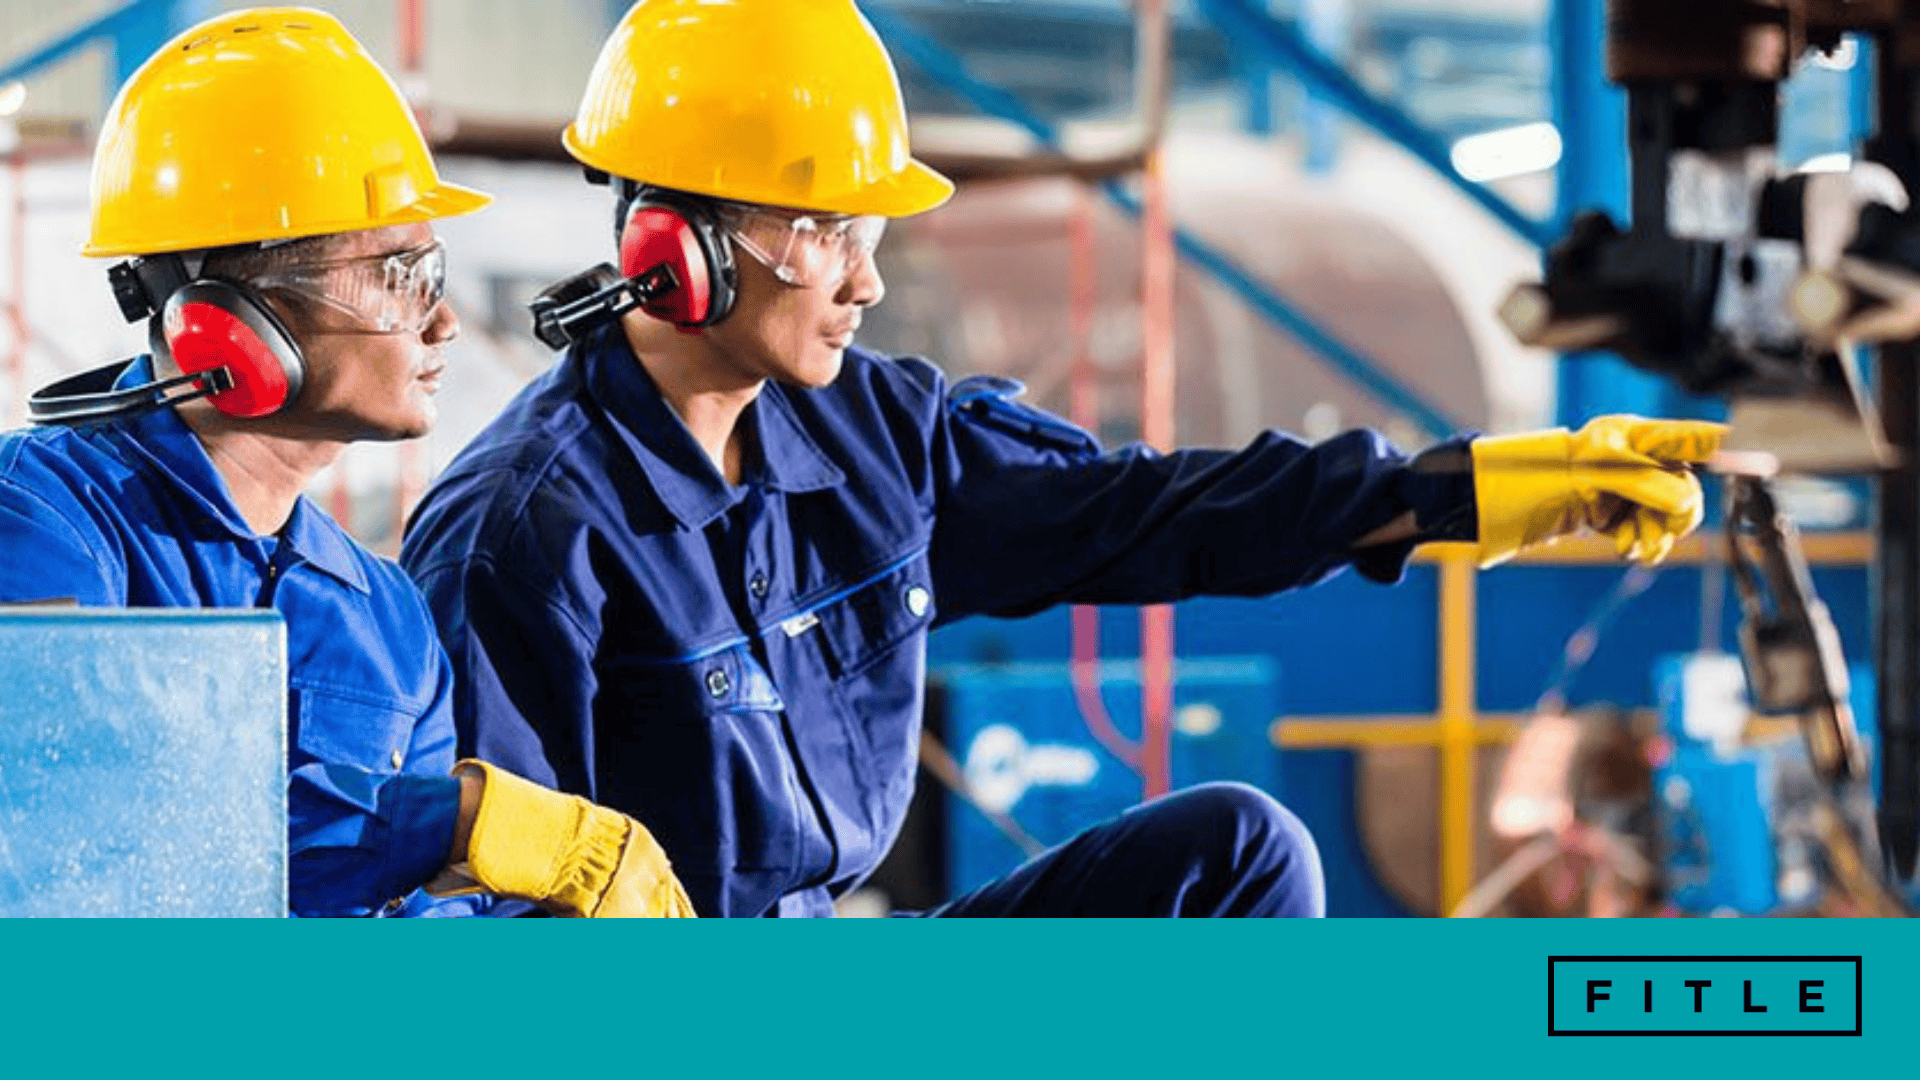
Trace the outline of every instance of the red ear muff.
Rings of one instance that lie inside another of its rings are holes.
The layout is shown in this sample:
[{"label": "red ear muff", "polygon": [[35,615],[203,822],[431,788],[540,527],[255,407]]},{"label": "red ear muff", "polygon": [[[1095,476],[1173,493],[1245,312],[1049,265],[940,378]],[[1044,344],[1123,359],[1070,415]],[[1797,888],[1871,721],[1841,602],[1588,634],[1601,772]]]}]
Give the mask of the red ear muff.
[{"label": "red ear muff", "polygon": [[672,273],[676,286],[642,307],[649,314],[688,331],[715,324],[727,315],[733,306],[736,280],[730,245],[713,211],[693,198],[682,198],[653,188],[640,194],[632,204],[620,237],[620,264],[622,276],[636,278],[663,265]]},{"label": "red ear muff", "polygon": [[239,287],[211,280],[192,283],[175,291],[165,303],[157,330],[170,356],[183,373],[190,374],[225,368],[232,386],[210,395],[208,400],[223,414],[240,418],[256,418],[278,412],[297,396],[302,386],[304,369],[300,350],[290,333],[265,305]]}]

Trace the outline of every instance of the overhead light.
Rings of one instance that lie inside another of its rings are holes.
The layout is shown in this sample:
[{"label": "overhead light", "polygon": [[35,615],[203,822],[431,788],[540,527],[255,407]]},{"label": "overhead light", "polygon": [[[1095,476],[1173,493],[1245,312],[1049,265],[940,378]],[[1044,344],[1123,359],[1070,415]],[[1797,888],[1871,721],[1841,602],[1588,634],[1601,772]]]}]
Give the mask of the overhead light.
[{"label": "overhead light", "polygon": [[1560,133],[1552,123],[1542,121],[1461,138],[1453,145],[1450,157],[1455,170],[1468,180],[1485,182],[1551,169],[1560,159],[1563,149]]},{"label": "overhead light", "polygon": [[0,86],[0,116],[10,116],[18,113],[24,105],[27,95],[27,89],[24,83],[19,81],[12,81]]}]

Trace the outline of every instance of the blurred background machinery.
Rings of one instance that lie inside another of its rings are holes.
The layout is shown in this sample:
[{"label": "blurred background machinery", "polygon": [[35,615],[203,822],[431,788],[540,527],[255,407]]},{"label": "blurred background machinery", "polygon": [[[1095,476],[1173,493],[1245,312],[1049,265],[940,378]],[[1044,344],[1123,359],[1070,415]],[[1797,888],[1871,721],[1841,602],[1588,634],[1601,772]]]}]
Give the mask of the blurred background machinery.
[{"label": "blurred background machinery", "polygon": [[[1608,79],[1626,92],[1630,209],[1583,208],[1546,252],[1544,281],[1515,289],[1501,317],[1522,341],[1572,350],[1605,349],[1676,385],[1730,402],[1728,448],[1764,454],[1764,468],[1727,480],[1727,559],[1742,610],[1739,639],[1752,709],[1798,722],[1805,753],[1800,763],[1757,750],[1716,779],[1748,790],[1759,775],[1771,797],[1738,820],[1773,819],[1774,855],[1804,855],[1799,888],[1737,889],[1743,907],[1831,886],[1858,914],[1903,914],[1920,838],[1920,568],[1914,562],[1920,531],[1920,389],[1913,340],[1920,335],[1920,222],[1909,195],[1920,183],[1920,136],[1912,101],[1920,66],[1920,6],[1893,0],[1865,3],[1608,0],[1605,42]],[[1810,577],[1795,523],[1776,503],[1772,473],[1782,466],[1792,473],[1860,474],[1875,481],[1875,656],[1878,691],[1866,734],[1857,721],[1840,634]],[[1864,48],[1875,57],[1872,92],[1864,94],[1865,156],[1809,169],[1781,160],[1781,87],[1811,52],[1834,57]],[[1665,776],[1668,810],[1679,815],[1725,805],[1724,791],[1683,775],[1697,756],[1682,745]],[[1668,847],[1695,839],[1698,829],[1672,828],[1662,838]],[[1688,875],[1715,880],[1711,860],[1696,860]],[[1718,747],[1720,759],[1740,758],[1737,738]],[[1865,363],[1875,348],[1876,391],[1870,393]],[[1746,844],[1764,848],[1770,830],[1754,829]],[[1704,804],[1685,796],[1689,788],[1710,793]]]},{"label": "blurred background machinery", "polygon": [[[1641,225],[1628,93],[1609,83],[1605,0],[868,0],[863,7],[897,59],[922,155],[964,181],[951,205],[892,230],[880,256],[890,293],[862,330],[869,347],[927,354],[955,375],[1001,373],[1111,441],[1229,445],[1276,426],[1314,438],[1369,424],[1410,448],[1460,429],[1512,430],[1617,411],[1720,417],[1725,407],[1626,341],[1513,334],[1515,285],[1541,289],[1536,331],[1555,323],[1553,260],[1584,210]],[[1484,913],[1807,910],[1779,808],[1793,805],[1798,741],[1762,724],[1734,744],[1683,740],[1668,729],[1671,657],[1738,655],[1739,598],[1719,536],[1701,535],[1657,574],[1623,575],[1607,550],[1571,542],[1481,576],[1461,550],[1424,551],[1399,590],[1349,579],[1275,601],[1198,601],[1152,612],[1064,610],[1021,621],[971,621],[936,634],[927,783],[867,908],[932,903],[1144,795],[1198,779],[1240,779],[1273,790],[1309,822],[1322,848],[1335,915],[1451,914],[1534,837],[1495,829],[1508,748],[1538,715],[1585,717],[1563,778],[1582,814],[1638,846],[1567,850],[1570,836]],[[451,298],[463,320],[435,434],[414,444],[354,447],[313,493],[362,540],[388,552],[423,485],[552,355],[528,333],[527,299],[612,250],[603,193],[584,184],[556,140],[622,0],[344,0],[326,4],[402,80],[450,174],[501,196],[485,215],[446,222]],[[235,4],[210,0],[0,0],[0,409],[20,423],[27,389],[143,345],[118,317],[99,267],[80,258],[91,134],[120,79],[177,29]],[[1771,157],[1778,171],[1846,169],[1872,126],[1877,49],[1871,32],[1784,37]],[[1856,713],[1875,672],[1872,483],[1824,474],[1774,483],[1852,672]],[[1606,346],[1639,363],[1578,351]]]}]

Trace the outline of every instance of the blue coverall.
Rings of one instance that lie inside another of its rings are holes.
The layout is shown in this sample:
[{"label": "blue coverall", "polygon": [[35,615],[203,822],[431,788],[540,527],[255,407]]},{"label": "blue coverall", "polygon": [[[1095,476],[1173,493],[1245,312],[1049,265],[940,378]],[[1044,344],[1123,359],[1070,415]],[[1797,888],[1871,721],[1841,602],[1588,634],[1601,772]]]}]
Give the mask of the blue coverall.
[{"label": "blue coverall", "polygon": [[[1396,580],[1414,542],[1350,553],[1354,540],[1413,509],[1427,539],[1472,536],[1471,471],[1417,469],[1375,434],[1356,431],[1315,447],[1269,432],[1243,450],[1101,451],[1087,433],[1012,399],[1017,386],[986,378],[949,387],[931,364],[849,349],[839,380],[821,391],[767,384],[743,417],[757,449],[739,486],[727,484],[656,389],[616,326],[593,333],[520,394],[433,485],[409,526],[401,562],[423,587],[457,673],[454,707],[462,751],[633,815],[656,834],[703,916],[820,915],[875,868],[898,832],[913,789],[929,630],[966,615],[1020,615],[1065,602],[1146,604],[1202,594],[1259,596],[1315,582],[1351,563],[1372,579]],[[1271,799],[1249,787],[1216,784],[1137,809],[939,912],[955,914],[1321,914],[1318,861],[1304,827]]]},{"label": "blue coverall", "polygon": [[[304,497],[277,537],[259,537],[247,526],[203,446],[169,407],[132,418],[78,428],[43,428],[0,435],[0,602],[75,601],[84,606],[276,608],[285,620],[289,662],[289,876],[293,915],[466,914],[486,904],[477,900],[434,901],[417,889],[446,863],[458,805],[449,667],[418,591],[397,566],[366,551]],[[145,356],[129,363],[117,386],[150,380],[151,364]]]}]

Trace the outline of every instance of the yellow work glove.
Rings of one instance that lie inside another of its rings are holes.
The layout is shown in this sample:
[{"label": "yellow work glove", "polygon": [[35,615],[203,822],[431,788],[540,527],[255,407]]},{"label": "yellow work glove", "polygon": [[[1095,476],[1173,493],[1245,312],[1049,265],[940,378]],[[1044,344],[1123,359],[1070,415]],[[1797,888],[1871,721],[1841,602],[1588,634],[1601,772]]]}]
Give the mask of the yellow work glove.
[{"label": "yellow work glove", "polygon": [[[536,902],[554,913],[572,917],[697,917],[662,848],[645,828],[632,818],[584,799],[548,789],[486,763],[470,760],[461,762],[454,772],[482,774],[484,783],[464,865],[458,869],[486,892]],[[475,889],[432,890],[442,895]]]},{"label": "yellow work glove", "polygon": [[1650,565],[1664,559],[1677,541],[1699,524],[1703,511],[1702,487],[1687,466],[1714,455],[1728,429],[1712,422],[1654,420],[1631,416],[1606,416],[1591,421],[1577,432],[1560,429],[1475,439],[1471,444],[1478,515],[1481,566],[1502,562],[1524,548],[1587,528],[1612,538],[1620,554]]}]

